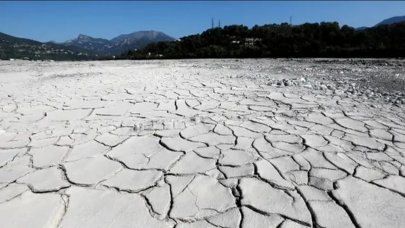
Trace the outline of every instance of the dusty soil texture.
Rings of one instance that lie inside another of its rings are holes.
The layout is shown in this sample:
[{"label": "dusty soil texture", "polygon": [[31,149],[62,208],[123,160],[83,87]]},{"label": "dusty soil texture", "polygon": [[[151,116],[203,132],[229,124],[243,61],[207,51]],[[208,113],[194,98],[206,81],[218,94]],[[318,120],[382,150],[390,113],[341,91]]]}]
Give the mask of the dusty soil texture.
[{"label": "dusty soil texture", "polygon": [[405,127],[404,60],[356,60],[306,59],[244,60],[221,60],[115,61],[93,62],[48,62],[0,61],[0,226],[9,228],[20,227],[281,227],[405,227]]}]

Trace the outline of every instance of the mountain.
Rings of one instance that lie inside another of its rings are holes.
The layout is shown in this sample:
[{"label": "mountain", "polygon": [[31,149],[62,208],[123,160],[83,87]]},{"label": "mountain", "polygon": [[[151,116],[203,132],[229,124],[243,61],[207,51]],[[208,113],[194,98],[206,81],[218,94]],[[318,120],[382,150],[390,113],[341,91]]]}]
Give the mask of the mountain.
[{"label": "mountain", "polygon": [[153,42],[166,41],[171,41],[175,40],[175,39],[169,36],[164,33],[155,31],[139,31],[132,33],[128,34],[124,34],[111,39],[111,42],[117,47],[121,47],[125,49],[132,49],[136,48],[137,49],[145,47],[148,44]]},{"label": "mountain", "polygon": [[75,47],[68,47],[50,42],[44,43],[38,41],[22,38],[12,36],[4,33],[0,33],[0,59],[6,60],[11,59],[19,59],[42,60],[82,60],[91,59],[95,57],[91,52]]},{"label": "mountain", "polygon": [[405,16],[394,16],[396,17],[392,17],[384,20],[375,25],[375,26],[386,25],[390,25],[396,23],[405,22]]},{"label": "mountain", "polygon": [[63,45],[73,47],[77,47],[96,53],[103,53],[103,51],[112,47],[110,42],[106,39],[99,38],[95,38],[85,35],[81,34],[75,39],[73,39],[65,42]]},{"label": "mountain", "polygon": [[133,33],[120,35],[110,40],[98,38],[94,38],[89,36],[80,34],[77,38],[67,41],[61,44],[71,47],[76,47],[80,48],[96,53],[100,55],[118,55],[129,50],[139,49],[144,47],[148,44],[155,42],[164,41],[171,41],[176,40],[162,32],[154,31],[139,31]]},{"label": "mountain", "polygon": [[363,26],[361,27],[355,28],[355,30],[360,31],[364,30],[369,28],[370,27]]}]

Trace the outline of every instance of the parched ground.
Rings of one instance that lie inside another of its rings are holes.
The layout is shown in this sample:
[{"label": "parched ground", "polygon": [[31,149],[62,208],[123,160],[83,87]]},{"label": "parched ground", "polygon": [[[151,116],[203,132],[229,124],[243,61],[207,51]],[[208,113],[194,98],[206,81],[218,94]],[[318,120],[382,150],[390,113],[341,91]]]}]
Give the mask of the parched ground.
[{"label": "parched ground", "polygon": [[49,62],[0,61],[0,227],[6,227],[212,227],[405,227],[405,126],[404,61],[396,60],[199,60],[163,61]]}]

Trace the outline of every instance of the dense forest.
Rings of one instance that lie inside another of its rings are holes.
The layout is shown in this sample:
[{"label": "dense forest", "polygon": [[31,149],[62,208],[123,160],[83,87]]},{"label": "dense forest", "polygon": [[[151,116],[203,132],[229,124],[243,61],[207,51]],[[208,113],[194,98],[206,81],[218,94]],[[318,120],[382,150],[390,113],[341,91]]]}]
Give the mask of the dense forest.
[{"label": "dense forest", "polygon": [[299,25],[291,25],[286,23],[278,24],[269,24],[250,28],[242,25],[234,25],[209,29],[200,34],[187,36],[176,41],[152,43],[140,50],[126,52],[119,58],[126,59],[171,58],[249,58],[272,57],[405,57],[405,22],[362,29],[356,29],[347,25],[341,26],[336,22],[323,22],[321,23],[307,23]]}]

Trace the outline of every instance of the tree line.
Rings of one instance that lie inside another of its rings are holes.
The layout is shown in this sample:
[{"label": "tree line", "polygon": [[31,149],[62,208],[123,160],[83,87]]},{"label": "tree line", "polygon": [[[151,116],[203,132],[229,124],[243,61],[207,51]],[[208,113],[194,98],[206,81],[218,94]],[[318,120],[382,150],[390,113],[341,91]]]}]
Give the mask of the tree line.
[{"label": "tree line", "polygon": [[167,59],[190,58],[254,58],[277,57],[388,57],[405,57],[405,23],[399,23],[368,28],[358,29],[345,25],[341,26],[336,22],[323,22],[319,23],[307,23],[299,25],[291,25],[287,23],[275,24],[257,25],[251,28],[243,25],[233,25],[209,29],[199,34],[183,37],[175,41],[152,43],[139,50],[131,50],[122,54],[120,59],[156,59],[163,58]]}]

